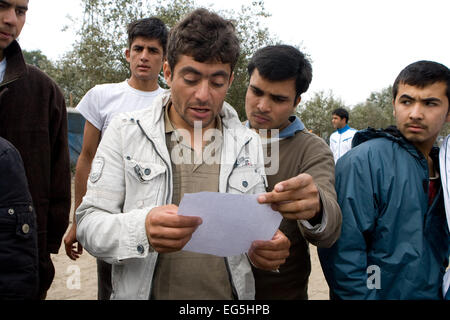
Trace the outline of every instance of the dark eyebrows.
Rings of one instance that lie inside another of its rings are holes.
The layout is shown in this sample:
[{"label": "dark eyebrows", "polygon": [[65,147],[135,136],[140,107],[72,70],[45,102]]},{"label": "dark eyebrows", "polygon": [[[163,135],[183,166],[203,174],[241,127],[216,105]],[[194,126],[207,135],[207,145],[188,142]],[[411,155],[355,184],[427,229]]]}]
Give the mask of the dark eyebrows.
[{"label": "dark eyebrows", "polygon": [[[202,73],[196,69],[190,66],[186,66],[180,70],[180,74],[183,76],[190,73],[200,76],[202,75]],[[222,70],[220,70],[210,75],[213,77],[221,77],[228,78],[230,77],[229,73],[226,72]]]},{"label": "dark eyebrows", "polygon": [[226,72],[222,70],[218,71],[212,74],[213,77],[223,77],[228,79],[230,77],[229,73]]},{"label": "dark eyebrows", "polygon": [[[430,98],[426,98],[419,100],[422,102],[438,102],[438,103],[442,102],[441,99],[434,97],[428,97]],[[416,99],[406,94],[404,94],[400,96],[399,99],[405,99],[413,101],[416,101]]]},{"label": "dark eyebrows", "polygon": [[401,99],[415,100],[414,98],[406,94],[403,94],[398,98]]},{"label": "dark eyebrows", "polygon": [[250,84],[251,85],[249,85],[252,90],[258,94],[262,94],[265,92],[259,88],[255,86]]},{"label": "dark eyebrows", "polygon": [[160,49],[158,47],[154,46],[147,46],[147,49],[150,51],[155,51],[153,52],[158,51],[159,53]]},{"label": "dark eyebrows", "polygon": [[11,7],[11,3],[7,1],[3,0],[0,0],[0,4],[2,4],[8,7],[8,8]]},{"label": "dark eyebrows", "polygon": [[26,11],[28,11],[28,6],[16,6],[16,8]]},{"label": "dark eyebrows", "polygon": [[201,75],[201,73],[199,71],[192,67],[188,66],[185,67],[180,70],[180,74],[183,76],[187,74],[192,73],[196,75]]},{"label": "dark eyebrows", "polygon": [[441,99],[433,97],[429,97],[431,98],[426,98],[421,101],[425,102],[441,102]]},{"label": "dark eyebrows", "polygon": [[426,98],[421,101],[426,101],[430,102],[435,101],[441,101],[441,99],[433,97],[429,97],[431,98]]},{"label": "dark eyebrows", "polygon": [[289,97],[281,95],[274,95],[272,94],[270,95],[272,99],[276,100],[280,100],[285,101],[289,100]]},{"label": "dark eyebrows", "polygon": [[[270,98],[273,100],[288,101],[290,97],[282,95],[269,94]],[[263,95],[265,92],[259,88],[251,84],[249,86],[255,93],[259,95]]]},{"label": "dark eyebrows", "polygon": [[[13,5],[8,1],[4,0],[0,0],[0,3],[9,6],[7,7],[11,7]],[[28,11],[28,6],[15,6],[15,8],[20,9],[26,11]]]},{"label": "dark eyebrows", "polygon": [[132,49],[137,50],[144,50],[142,49],[147,48],[149,51],[154,52],[158,52],[160,51],[158,47],[154,46],[146,46],[148,47],[138,44],[134,44],[133,46],[132,44]]}]

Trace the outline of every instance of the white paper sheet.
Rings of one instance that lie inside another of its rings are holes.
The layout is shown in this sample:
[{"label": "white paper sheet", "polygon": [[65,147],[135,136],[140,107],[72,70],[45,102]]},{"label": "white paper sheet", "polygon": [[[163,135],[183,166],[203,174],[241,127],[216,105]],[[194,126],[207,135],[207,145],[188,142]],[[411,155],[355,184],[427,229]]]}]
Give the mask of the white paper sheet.
[{"label": "white paper sheet", "polygon": [[208,192],[202,192],[193,194],[185,194],[179,205],[178,214],[188,216],[198,216],[202,218],[203,222],[193,234],[192,238],[186,245],[183,250],[220,256],[224,257],[238,255],[247,252],[254,240],[270,240],[273,236],[281,223],[282,217],[277,211],[273,211],[269,204],[259,204],[257,201],[257,195],[243,195]]}]

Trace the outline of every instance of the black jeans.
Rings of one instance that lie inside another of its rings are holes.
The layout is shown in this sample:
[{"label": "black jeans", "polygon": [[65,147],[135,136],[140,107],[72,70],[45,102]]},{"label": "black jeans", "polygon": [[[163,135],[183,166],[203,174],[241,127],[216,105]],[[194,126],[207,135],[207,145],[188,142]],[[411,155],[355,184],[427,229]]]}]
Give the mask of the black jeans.
[{"label": "black jeans", "polygon": [[98,300],[110,300],[110,297],[112,292],[111,275],[112,269],[111,264],[104,262],[103,260],[97,259],[97,264],[98,286]]},{"label": "black jeans", "polygon": [[34,211],[28,203],[24,205],[12,205],[0,208],[0,299],[32,299],[36,298],[39,283],[37,239],[36,220]]}]

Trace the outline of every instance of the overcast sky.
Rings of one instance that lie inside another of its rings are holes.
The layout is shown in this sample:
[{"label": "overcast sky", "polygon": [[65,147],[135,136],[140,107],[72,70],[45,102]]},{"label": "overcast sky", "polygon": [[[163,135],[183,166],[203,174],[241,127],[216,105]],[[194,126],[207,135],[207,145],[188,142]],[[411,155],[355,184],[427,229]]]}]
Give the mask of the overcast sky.
[{"label": "overcast sky", "polygon": [[[307,94],[303,96],[303,101],[308,100],[313,92],[332,90],[333,94],[341,99],[349,106],[364,101],[372,91],[378,91],[392,83],[399,72],[408,64],[421,59],[438,61],[450,67],[450,24],[448,18],[450,11],[450,0],[306,0],[265,0],[265,10],[273,16],[267,20],[267,26],[270,32],[284,43],[301,46],[310,56],[313,61],[313,81]],[[66,16],[81,17],[81,6],[79,0],[30,0],[27,21],[19,41],[24,50],[40,50],[54,61],[71,48],[75,35],[71,32],[61,32],[63,26],[72,24]],[[242,3],[250,4],[252,0],[229,0],[217,2],[205,0],[196,0],[201,4],[213,3],[215,8],[231,8],[238,9]]]}]

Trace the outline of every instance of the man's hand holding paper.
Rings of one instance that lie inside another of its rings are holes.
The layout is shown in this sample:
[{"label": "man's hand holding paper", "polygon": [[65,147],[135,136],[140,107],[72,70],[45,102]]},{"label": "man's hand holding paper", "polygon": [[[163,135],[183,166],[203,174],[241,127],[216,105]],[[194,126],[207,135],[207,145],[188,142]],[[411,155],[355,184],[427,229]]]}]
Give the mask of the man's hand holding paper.
[{"label": "man's hand holding paper", "polygon": [[270,205],[262,205],[257,202],[257,195],[242,195],[206,192],[192,194],[186,194],[180,204],[177,214],[188,217],[193,216],[200,217],[203,222],[194,232],[190,241],[184,246],[183,250],[216,255],[224,257],[238,255],[247,252],[253,264],[259,268],[268,270],[277,269],[289,254],[290,243],[286,236],[278,230],[282,217],[278,212],[272,210]]},{"label": "man's hand holding paper", "polygon": [[289,255],[290,242],[288,238],[278,229],[272,239],[268,241],[256,240],[252,244],[250,249],[248,252],[248,256],[254,266],[260,269],[265,270],[278,270],[280,266],[285,263],[286,259]]},{"label": "man's hand holding paper", "polygon": [[146,227],[147,237],[152,247],[159,253],[164,253],[178,251],[182,249],[191,238],[193,233],[202,222],[201,218],[193,216],[186,216],[178,215],[178,207],[172,204],[154,208],[150,211],[146,218]]}]

